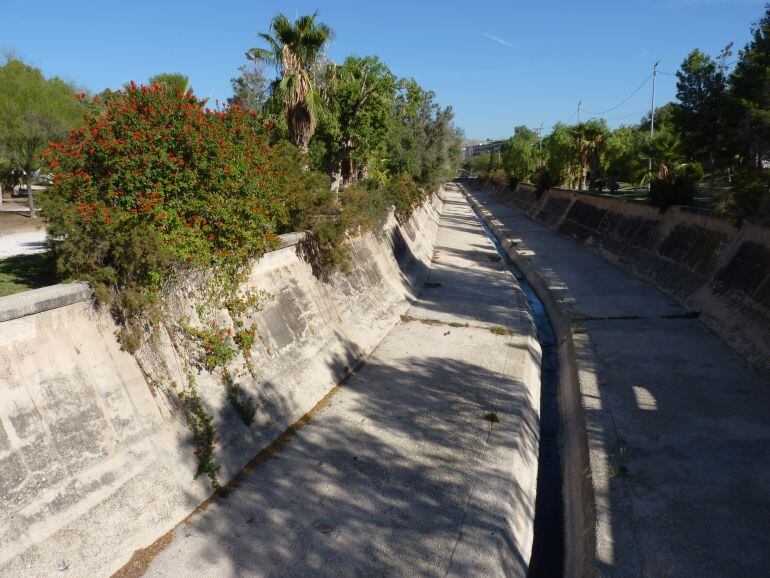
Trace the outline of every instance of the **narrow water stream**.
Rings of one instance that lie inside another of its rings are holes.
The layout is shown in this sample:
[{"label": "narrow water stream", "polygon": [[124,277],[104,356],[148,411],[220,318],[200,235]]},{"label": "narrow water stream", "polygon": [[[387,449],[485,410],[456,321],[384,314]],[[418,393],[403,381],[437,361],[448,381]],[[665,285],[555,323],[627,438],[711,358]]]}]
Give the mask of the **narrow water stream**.
[{"label": "narrow water stream", "polygon": [[515,265],[511,261],[495,236],[469,202],[477,218],[505,264],[517,280],[524,293],[533,314],[542,353],[541,366],[541,401],[539,458],[534,527],[534,539],[528,574],[528,578],[559,578],[563,577],[564,551],[563,520],[563,504],[559,434],[560,420],[557,397],[558,372],[556,340],[550,321],[538,296]]}]

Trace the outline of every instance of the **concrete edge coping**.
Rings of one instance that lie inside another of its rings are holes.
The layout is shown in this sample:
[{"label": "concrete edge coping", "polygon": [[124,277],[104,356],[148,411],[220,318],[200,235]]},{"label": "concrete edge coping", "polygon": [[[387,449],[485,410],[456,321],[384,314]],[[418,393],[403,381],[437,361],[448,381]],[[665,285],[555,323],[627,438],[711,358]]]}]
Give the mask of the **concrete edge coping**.
[{"label": "concrete edge coping", "polygon": [[[6,296],[0,297],[0,323],[90,300],[93,296],[93,292],[87,283],[78,282],[53,285],[25,291]],[[297,245],[307,239],[308,233],[304,231],[284,234],[279,236],[280,242],[277,248],[267,254]]]},{"label": "concrete edge coping", "polygon": [[76,282],[77,283],[59,284],[30,290],[6,296],[0,298],[0,322],[7,321],[85,301],[91,300],[92,290],[86,283]]},{"label": "concrete edge coping", "polygon": [[596,538],[593,530],[596,524],[596,507],[590,465],[588,437],[586,422],[581,400],[581,392],[575,348],[570,322],[562,311],[556,299],[537,270],[524,255],[515,249],[514,236],[466,190],[466,195],[473,207],[493,232],[511,260],[520,271],[542,302],[553,328],[558,344],[557,360],[559,371],[558,391],[561,427],[563,439],[562,454],[565,554],[564,576],[594,576],[596,553]]}]

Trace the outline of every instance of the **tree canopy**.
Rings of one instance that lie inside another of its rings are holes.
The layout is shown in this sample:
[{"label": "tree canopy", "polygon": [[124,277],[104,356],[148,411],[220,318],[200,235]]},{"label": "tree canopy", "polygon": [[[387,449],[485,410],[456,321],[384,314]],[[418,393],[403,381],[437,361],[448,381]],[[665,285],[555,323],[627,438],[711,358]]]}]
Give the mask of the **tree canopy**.
[{"label": "tree canopy", "polygon": [[31,216],[35,216],[32,190],[32,175],[41,165],[41,154],[47,143],[63,139],[71,128],[77,125],[82,114],[82,107],[75,98],[75,90],[72,85],[56,77],[46,79],[41,71],[11,57],[0,69],[0,150],[0,156],[4,156],[10,165],[24,175],[27,187]]}]

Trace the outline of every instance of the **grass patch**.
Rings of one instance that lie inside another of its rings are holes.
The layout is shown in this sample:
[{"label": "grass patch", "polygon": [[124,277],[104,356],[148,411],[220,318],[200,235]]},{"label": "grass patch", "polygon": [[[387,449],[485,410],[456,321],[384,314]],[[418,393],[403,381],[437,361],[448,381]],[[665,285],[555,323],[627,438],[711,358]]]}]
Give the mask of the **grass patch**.
[{"label": "grass patch", "polygon": [[447,324],[451,327],[458,328],[465,328],[469,327],[469,323],[451,322]]},{"label": "grass patch", "polygon": [[512,331],[506,328],[498,326],[495,326],[495,327],[488,328],[490,332],[496,335],[512,335],[513,333]]},{"label": "grass patch", "polygon": [[36,288],[53,285],[57,282],[55,263],[51,255],[47,253],[15,256],[0,261],[0,297]]}]

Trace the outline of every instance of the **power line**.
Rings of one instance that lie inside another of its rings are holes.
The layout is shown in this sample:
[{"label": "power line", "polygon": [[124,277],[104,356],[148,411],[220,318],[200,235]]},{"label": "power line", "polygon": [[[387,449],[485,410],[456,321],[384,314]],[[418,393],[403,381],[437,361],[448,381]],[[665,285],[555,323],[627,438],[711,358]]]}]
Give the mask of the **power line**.
[{"label": "power line", "polygon": [[593,112],[583,109],[583,112],[596,116],[605,114],[614,110],[618,108],[627,102],[645,86],[650,80],[653,76],[653,74],[650,74],[633,92],[622,101],[618,104],[610,108],[600,112]]}]

